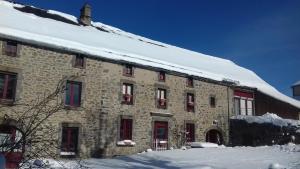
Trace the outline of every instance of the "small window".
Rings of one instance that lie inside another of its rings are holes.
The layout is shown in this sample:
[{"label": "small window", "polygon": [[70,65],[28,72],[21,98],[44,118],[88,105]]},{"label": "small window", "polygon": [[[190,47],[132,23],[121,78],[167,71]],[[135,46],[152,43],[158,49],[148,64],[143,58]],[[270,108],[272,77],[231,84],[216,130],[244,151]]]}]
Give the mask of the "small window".
[{"label": "small window", "polygon": [[195,107],[194,109],[195,105],[194,94],[190,93],[187,93],[187,98],[186,102],[187,106],[186,104],[187,108],[187,111],[190,112],[194,112],[195,111]]},{"label": "small window", "polygon": [[65,103],[67,106],[74,107],[80,107],[81,103],[81,97],[82,83],[80,82],[68,81],[66,87],[66,96]]},{"label": "small window", "polygon": [[133,86],[132,84],[124,83],[123,82],[122,91],[122,103],[125,104],[133,104]]},{"label": "small window", "polygon": [[215,96],[211,96],[210,99],[210,106],[212,107],[216,107],[216,100]]},{"label": "small window", "polygon": [[17,56],[17,46],[18,46],[17,42],[13,41],[7,41],[5,45],[4,43],[4,51],[5,55],[15,57]]},{"label": "small window", "polygon": [[16,74],[10,73],[8,73],[0,72],[0,100],[4,100],[13,101],[15,97],[15,93],[16,87],[17,78]]},{"label": "small window", "polygon": [[75,56],[75,60],[74,67],[80,68],[84,68],[84,64],[85,58],[83,55],[78,54]]},{"label": "small window", "polygon": [[157,107],[159,108],[166,109],[167,105],[166,90],[167,89],[163,89],[159,88],[157,91]]},{"label": "small window", "polygon": [[186,123],[186,142],[194,142],[195,140],[195,125],[192,123]]},{"label": "small window", "polygon": [[187,79],[187,86],[190,87],[194,87],[194,85],[193,78],[189,77]]},{"label": "small window", "polygon": [[123,140],[132,140],[132,119],[121,119],[120,130],[120,138],[121,142]]},{"label": "small window", "polygon": [[160,81],[164,82],[166,80],[166,76],[165,72],[159,72],[158,79]]},{"label": "small window", "polygon": [[133,76],[133,67],[130,65],[125,65],[124,67],[123,74],[126,76]]},{"label": "small window", "polygon": [[77,154],[78,152],[78,140],[79,128],[77,127],[63,127],[62,132],[61,149],[61,155],[69,156],[73,156]]}]

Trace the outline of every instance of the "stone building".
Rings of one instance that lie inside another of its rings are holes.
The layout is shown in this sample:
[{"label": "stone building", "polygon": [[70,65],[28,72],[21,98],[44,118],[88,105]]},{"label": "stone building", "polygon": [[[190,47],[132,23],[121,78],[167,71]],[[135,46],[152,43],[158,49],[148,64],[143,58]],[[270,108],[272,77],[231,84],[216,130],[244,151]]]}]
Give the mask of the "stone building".
[{"label": "stone building", "polygon": [[[64,95],[66,109],[56,113],[48,119],[47,123],[57,128],[59,132],[55,137],[61,144],[61,149],[55,152],[62,157],[79,156],[85,157],[96,156],[110,156],[137,153],[149,148],[160,150],[179,147],[187,142],[200,141],[207,141],[222,144],[228,144],[229,122],[230,117],[237,114],[248,115],[253,115],[271,110],[267,107],[257,106],[277,103],[285,105],[287,109],[281,111],[282,115],[291,114],[293,118],[299,118],[300,102],[283,95],[252,72],[235,64],[230,61],[186,50],[131,34],[115,28],[96,22],[91,23],[91,8],[88,4],[83,8],[80,22],[72,16],[54,11],[48,11],[32,7],[1,1],[0,6],[0,13],[4,15],[0,19],[0,104],[6,104],[19,100],[26,103],[55,88],[58,81],[64,77],[79,74],[85,75],[66,83],[67,88]],[[258,99],[261,97],[269,97],[268,101]]]}]

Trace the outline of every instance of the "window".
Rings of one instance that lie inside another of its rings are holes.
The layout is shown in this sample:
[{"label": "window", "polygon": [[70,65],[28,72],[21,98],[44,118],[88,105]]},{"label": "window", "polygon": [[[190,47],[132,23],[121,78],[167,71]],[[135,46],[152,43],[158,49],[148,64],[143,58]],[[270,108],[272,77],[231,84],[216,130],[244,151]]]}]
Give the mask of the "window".
[{"label": "window", "polygon": [[79,128],[77,127],[63,127],[62,132],[61,149],[61,155],[65,155],[72,156],[77,154],[78,152],[78,140]]},{"label": "window", "polygon": [[132,140],[132,119],[121,119],[120,132],[120,140]]},{"label": "window", "polygon": [[195,140],[195,125],[192,123],[186,123],[186,142],[194,142]]},{"label": "window", "polygon": [[10,73],[8,73],[0,72],[0,100],[4,100],[13,101],[15,96],[16,85],[17,77],[16,79],[16,74]]},{"label": "window", "polygon": [[234,91],[235,98],[234,99],[234,108],[237,115],[253,115],[254,113],[253,109],[254,105],[253,93],[241,91]]},{"label": "window", "polygon": [[4,54],[8,56],[16,57],[17,55],[17,46],[18,46],[17,42],[13,41],[6,41],[8,42],[3,42],[5,43],[4,46]]},{"label": "window", "polygon": [[193,78],[189,77],[188,79],[187,77],[187,86],[189,87],[193,87],[194,85]]},{"label": "window", "polygon": [[125,65],[123,72],[123,75],[128,76],[133,76],[133,67],[130,65]]},{"label": "window", "polygon": [[122,99],[122,103],[127,104],[133,104],[133,86],[132,84],[124,83],[122,87],[122,93],[123,97]]},{"label": "window", "polygon": [[157,91],[157,107],[159,108],[166,109],[167,105],[166,90],[167,89],[163,89],[159,88]]},{"label": "window", "polygon": [[80,68],[84,68],[84,60],[85,60],[83,55],[77,54],[75,58],[74,68],[75,67]]},{"label": "window", "polygon": [[216,100],[215,96],[211,96],[210,99],[210,106],[212,107],[216,107]]},{"label": "window", "polygon": [[194,94],[190,93],[187,93],[187,98],[186,102],[187,106],[186,104],[187,108],[187,111],[190,112],[194,112],[195,103],[194,98]]},{"label": "window", "polygon": [[82,86],[81,82],[68,81],[66,87],[66,96],[65,103],[67,106],[76,107],[80,107],[81,103],[81,94]]},{"label": "window", "polygon": [[159,72],[158,79],[158,80],[163,82],[167,79],[166,78],[165,72]]}]

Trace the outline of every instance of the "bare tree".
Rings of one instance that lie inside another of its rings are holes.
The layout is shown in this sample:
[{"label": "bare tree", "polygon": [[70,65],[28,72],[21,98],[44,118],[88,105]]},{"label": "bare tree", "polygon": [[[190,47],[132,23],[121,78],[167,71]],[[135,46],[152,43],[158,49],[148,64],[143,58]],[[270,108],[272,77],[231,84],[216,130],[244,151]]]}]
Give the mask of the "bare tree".
[{"label": "bare tree", "polygon": [[[60,145],[57,139],[58,132],[58,127],[49,122],[50,117],[65,108],[63,96],[66,88],[66,81],[78,78],[78,76],[67,76],[69,77],[62,78],[55,87],[54,91],[39,97],[29,103],[21,103],[21,101],[17,101],[12,105],[4,105],[0,106],[0,114],[5,114],[3,119],[0,123],[0,153],[7,157],[12,156],[18,161],[20,162],[19,168],[25,167],[32,163],[32,160],[49,158],[57,160],[58,164],[60,162],[57,156],[57,153],[60,148]],[[14,131],[6,134],[1,132],[1,127],[9,127],[8,131]],[[40,160],[40,166],[46,168],[47,164]],[[84,168],[79,158],[78,163],[79,168]],[[66,168],[62,162],[61,164],[61,168]]]}]

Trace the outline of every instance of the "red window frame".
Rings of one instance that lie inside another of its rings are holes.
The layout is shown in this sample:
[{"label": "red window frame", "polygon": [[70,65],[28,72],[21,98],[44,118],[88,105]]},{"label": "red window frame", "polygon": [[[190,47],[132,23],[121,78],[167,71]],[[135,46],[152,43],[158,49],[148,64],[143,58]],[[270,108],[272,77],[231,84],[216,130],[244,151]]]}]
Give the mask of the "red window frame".
[{"label": "red window frame", "polygon": [[75,60],[74,67],[80,68],[84,68],[84,65],[85,57],[82,55],[79,54],[75,56]]},{"label": "red window frame", "polygon": [[125,65],[123,71],[123,75],[128,76],[133,76],[134,72],[133,74],[133,66],[131,65]]},{"label": "red window frame", "polygon": [[133,120],[131,119],[124,119],[126,118],[122,119],[124,118],[121,119],[120,130],[120,138],[121,142],[123,140],[132,140],[132,128]]},{"label": "red window frame", "polygon": [[195,99],[194,94],[190,93],[187,93],[186,103],[187,111],[190,112],[194,112],[195,110]]},{"label": "red window frame", "polygon": [[187,131],[186,138],[186,142],[194,142],[195,140],[195,124],[191,123],[186,123],[186,133]]},{"label": "red window frame", "polygon": [[168,108],[167,107],[167,91],[166,89],[158,88],[157,91],[157,108],[164,109]]},{"label": "red window frame", "polygon": [[210,96],[210,106],[214,108],[216,107],[216,97],[214,96]]},{"label": "red window frame", "polygon": [[71,152],[75,154],[71,154],[69,155],[74,155],[78,153],[78,142],[79,128],[77,127],[63,127],[62,132],[61,148],[61,152]]},{"label": "red window frame", "polygon": [[[122,88],[122,96],[123,94],[122,103],[125,104],[133,104],[133,84],[125,83],[123,83]],[[130,91],[128,91],[128,88],[130,88]]]},{"label": "red window frame", "polygon": [[190,87],[194,87],[194,85],[193,78],[189,77],[187,79],[187,86]]},{"label": "red window frame", "polygon": [[[0,77],[3,76],[5,77],[2,79],[3,83],[3,87],[0,86],[0,100],[13,101],[14,101],[15,97],[16,85],[17,78],[17,74],[5,72],[0,72]],[[8,93],[12,93],[9,95],[11,95],[9,98]],[[10,81],[12,81],[11,83],[10,85]]]},{"label": "red window frame", "polygon": [[166,78],[166,76],[165,72],[159,72],[158,75],[158,80],[164,82],[165,82]]},{"label": "red window frame", "polygon": [[[81,98],[82,84],[81,82],[69,81],[67,81],[67,88],[68,86],[71,88],[66,90],[66,96],[65,104],[66,106],[75,107],[80,107],[81,103]],[[77,101],[78,99],[78,103],[75,103],[75,93],[74,85],[78,85],[78,90],[80,90],[76,92],[78,92],[78,97],[80,98],[76,99]],[[69,99],[71,100],[68,101],[67,99],[68,96],[67,95],[69,95]],[[70,102],[68,103],[66,102]]]},{"label": "red window frame", "polygon": [[18,43],[14,41],[6,41],[5,47],[4,50],[5,55],[15,57],[17,56],[18,48]]}]

